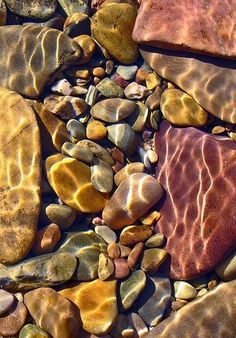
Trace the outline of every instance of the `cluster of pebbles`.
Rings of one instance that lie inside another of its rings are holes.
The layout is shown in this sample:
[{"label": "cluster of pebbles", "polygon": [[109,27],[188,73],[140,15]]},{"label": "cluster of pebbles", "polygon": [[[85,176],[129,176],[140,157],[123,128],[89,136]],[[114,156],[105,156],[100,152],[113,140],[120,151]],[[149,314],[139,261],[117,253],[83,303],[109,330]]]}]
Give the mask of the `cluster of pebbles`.
[{"label": "cluster of pebbles", "polygon": [[[171,169],[164,160],[179,150],[176,141],[182,146],[183,166],[194,156],[180,139],[177,128],[186,127],[186,135],[197,143],[202,134],[195,135],[189,127],[202,128],[197,132],[216,138],[222,133],[225,140],[221,147],[235,155],[236,130],[234,124],[214,117],[188,94],[153,70],[139,53],[138,44],[131,39],[139,2],[134,0],[78,1],[63,0],[35,1],[0,0],[0,41],[4,34],[12,34],[19,44],[27,48],[27,38],[35,44],[37,59],[23,57],[15,48],[10,58],[4,51],[10,75],[0,81],[0,115],[16,133],[0,132],[1,148],[6,148],[4,155],[9,163],[4,180],[9,183],[0,185],[5,190],[0,215],[2,221],[5,210],[11,213],[6,227],[1,225],[0,278],[0,336],[25,338],[42,337],[66,338],[87,337],[119,338],[157,337],[190,337],[185,321],[193,318],[199,326],[212,311],[215,321],[219,323],[224,311],[235,314],[236,310],[231,303],[235,292],[236,265],[235,252],[215,267],[205,259],[207,268],[191,268],[187,279],[179,267],[169,270],[173,247],[183,234],[181,229],[171,229],[171,242],[166,246],[170,233],[165,235],[165,225],[161,224],[163,199],[168,192],[165,183],[171,192],[171,204],[182,198],[175,188],[183,178],[176,169],[174,181],[170,173],[178,162],[178,155]],[[227,338],[233,337],[233,316],[229,322]],[[22,208],[20,215],[12,213],[10,206],[11,200],[18,209]],[[226,309],[214,307],[222,298],[226,298]],[[17,54],[25,67],[21,75],[16,60]],[[159,140],[157,135],[162,128],[171,128]],[[235,181],[235,169],[230,169],[229,180]],[[175,323],[165,326],[165,319],[174,317]],[[49,64],[43,69],[41,57],[45,57]],[[13,194],[6,196],[10,186],[17,190]],[[51,34],[50,41],[44,48],[44,39]],[[14,151],[9,145],[15,137]],[[189,247],[197,245],[192,237]],[[208,139],[203,136],[203,149]],[[166,142],[166,154],[161,153]],[[200,331],[207,336],[212,331]],[[160,155],[162,168],[157,165]],[[167,178],[164,183],[162,167]],[[183,211],[189,201],[184,200]],[[158,333],[151,335],[155,326]],[[176,139],[169,140],[171,132]],[[19,81],[27,73],[26,80]],[[38,63],[43,70],[38,72]],[[232,244],[228,251],[236,248]],[[216,324],[215,333],[220,330]]]}]

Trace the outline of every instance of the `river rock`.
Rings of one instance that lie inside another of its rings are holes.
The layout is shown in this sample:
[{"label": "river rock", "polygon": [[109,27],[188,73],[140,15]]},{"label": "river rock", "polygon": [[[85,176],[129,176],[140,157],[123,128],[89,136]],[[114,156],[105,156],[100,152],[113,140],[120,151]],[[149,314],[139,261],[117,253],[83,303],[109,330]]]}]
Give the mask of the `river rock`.
[{"label": "river rock", "polygon": [[73,14],[78,12],[81,13],[88,13],[89,11],[88,0],[58,0],[58,1],[63,9],[67,15],[68,16],[73,15]]},{"label": "river rock", "polygon": [[107,252],[109,257],[113,259],[115,259],[120,258],[121,254],[121,250],[118,244],[114,242],[110,242],[107,247]]},{"label": "river rock", "polygon": [[91,140],[101,140],[105,138],[107,134],[107,130],[105,126],[101,121],[93,120],[87,124],[86,133],[87,138]]},{"label": "river rock", "polygon": [[[67,338],[76,337],[78,333],[80,326],[80,322],[79,311],[75,308],[71,302],[66,299],[54,290],[50,288],[40,288],[26,293],[24,297],[24,301],[31,315],[35,321],[41,328],[45,330],[51,335],[56,338],[61,338],[59,337]],[[50,315],[50,321],[49,318],[49,313]]]},{"label": "river rock", "polygon": [[137,135],[131,128],[128,124],[124,123],[121,123],[117,124],[111,125],[107,127],[108,135],[108,139],[112,142],[123,152],[127,155],[132,155],[135,151],[139,142],[139,139]]},{"label": "river rock", "polygon": [[77,140],[82,140],[86,138],[86,131],[84,125],[77,120],[75,119],[71,119],[67,122],[66,127],[70,135],[71,136]]},{"label": "river rock", "polygon": [[50,338],[49,334],[44,330],[37,326],[32,324],[26,324],[21,330],[19,334],[19,338]]},{"label": "river rock", "polygon": [[21,16],[29,18],[38,19],[44,20],[51,16],[55,13],[57,6],[57,1],[55,0],[24,0],[24,2],[17,0],[5,0],[5,2],[10,10],[14,13]]},{"label": "river rock", "polygon": [[190,284],[186,282],[182,281],[178,281],[174,282],[174,288],[175,296],[176,298],[180,298],[186,300],[192,299],[196,297],[197,293],[196,289]]},{"label": "river rock", "polygon": [[87,105],[83,99],[76,97],[71,96],[67,96],[49,95],[44,100],[44,105],[46,109],[62,118],[63,119],[67,120],[72,119],[79,115],[83,114],[86,110],[87,109]]},{"label": "river rock", "polygon": [[66,238],[58,250],[58,252],[64,252],[74,254],[78,259],[78,264],[73,277],[74,280],[89,281],[98,278],[98,269],[99,257],[100,253],[105,253],[107,245],[105,241],[92,230],[73,233],[68,233]]},{"label": "river rock", "polygon": [[207,123],[208,116],[207,112],[203,109],[194,101],[192,97],[178,89],[168,89],[162,94],[160,103],[160,107],[163,114],[166,119],[172,123],[178,126],[189,126],[198,127],[203,126]]},{"label": "river rock", "polygon": [[138,301],[138,309],[139,307],[138,313],[148,326],[156,326],[162,319],[170,303],[171,291],[171,285],[169,279],[165,278],[157,277],[147,277],[147,284],[145,288]]},{"label": "river rock", "polygon": [[[155,140],[158,147],[159,160],[157,167],[157,179],[168,192],[160,210],[161,216],[157,223],[156,230],[167,237],[167,244],[165,248],[171,255],[171,277],[175,279],[189,279],[197,277],[211,270],[235,248],[236,242],[236,222],[233,207],[233,202],[236,197],[236,192],[232,187],[236,178],[235,154],[236,144],[226,137],[212,135],[193,128],[173,128],[168,122],[163,121]],[[221,209],[220,214],[214,211]],[[175,172],[179,173],[177,177]]]},{"label": "river rock", "polygon": [[135,267],[138,265],[139,261],[144,249],[144,244],[143,242],[139,242],[133,247],[128,256],[127,263],[129,267],[131,270],[135,270]]},{"label": "river rock", "polygon": [[119,338],[117,337],[128,338],[133,338],[134,336],[134,329],[133,329],[129,320],[128,316],[127,316],[123,314],[119,314],[117,319],[115,325],[110,333],[111,333],[112,337]]},{"label": "river rock", "polygon": [[90,27],[90,19],[88,15],[83,13],[77,12],[67,17],[64,23],[63,30],[69,37],[73,38],[79,35],[85,35],[83,34],[89,35],[91,34]]},{"label": "river rock", "polygon": [[113,231],[108,227],[105,225],[97,225],[95,228],[95,232],[101,237],[105,240],[106,243],[112,243],[116,242],[117,238],[117,237],[114,231]]},{"label": "river rock", "polygon": [[161,234],[157,233],[152,236],[145,242],[145,246],[148,247],[160,247],[164,245],[165,241],[165,236]]},{"label": "river rock", "polygon": [[59,291],[61,295],[67,298],[77,305],[80,310],[81,318],[83,326],[83,329],[90,333],[101,335],[108,333],[115,321],[118,314],[117,304],[116,297],[116,280],[107,281],[103,281],[99,279],[94,281],[82,283],[74,288],[70,288]]},{"label": "river rock", "polygon": [[126,120],[134,131],[139,132],[143,131],[144,128],[148,117],[149,111],[147,106],[143,103],[139,101],[136,101],[137,107],[133,114]]},{"label": "river rock", "polygon": [[157,248],[154,248],[150,249],[146,249],[144,252],[144,254],[141,263],[141,269],[146,272],[156,272],[161,264],[162,264],[167,257],[167,253],[165,250]]},{"label": "river rock", "polygon": [[105,280],[112,276],[114,272],[114,265],[113,261],[109,258],[107,254],[103,253],[102,252],[99,256],[99,260],[98,273],[99,279],[104,280]]},{"label": "river rock", "polygon": [[34,257],[21,262],[16,265],[11,266],[7,267],[3,266],[0,267],[0,286],[6,289],[15,290],[27,290],[43,286],[50,286],[59,284],[63,283],[71,278],[75,270],[77,263],[76,259],[74,255],[70,253],[52,253],[50,254],[42,255],[38,257]]},{"label": "river rock", "polygon": [[112,166],[116,163],[115,162],[109,152],[105,148],[98,144],[90,140],[81,140],[76,144],[90,150],[96,157]]},{"label": "river rock", "polygon": [[93,185],[96,190],[102,193],[110,193],[113,187],[113,170],[110,165],[103,161],[99,159],[95,158],[91,166],[91,181]]},{"label": "river rock", "polygon": [[17,334],[21,329],[26,321],[28,316],[28,312],[26,306],[22,303],[24,302],[17,302],[17,304],[15,308],[6,315],[4,317],[0,317],[0,335],[4,336],[4,337],[8,336],[13,336]]},{"label": "river rock", "polygon": [[62,154],[70,156],[75,159],[79,161],[81,161],[87,164],[92,164],[94,157],[92,151],[88,148],[82,147],[77,144],[74,144],[70,142],[65,142],[61,148]]},{"label": "river rock", "polygon": [[159,336],[165,338],[174,337],[172,338],[186,337],[190,337],[194,334],[192,328],[195,327],[194,337],[198,338],[205,337],[219,337],[223,335],[228,338],[234,338],[236,329],[235,316],[236,311],[235,294],[236,281],[232,281],[230,282],[221,284],[211,291],[191,302],[186,305],[172,316],[163,321],[147,335],[147,338],[155,338]]},{"label": "river rock", "polygon": [[134,62],[138,55],[138,47],[136,43],[132,39],[132,32],[137,14],[136,9],[131,5],[122,3],[120,4],[113,4],[104,8],[99,9],[96,13],[92,18],[91,28],[94,38],[106,49],[109,54],[120,62],[125,64],[129,64]]},{"label": "river rock", "polygon": [[[235,107],[236,95],[236,75],[235,62],[230,60],[226,60],[218,58],[209,57],[201,55],[193,57],[193,54],[185,52],[166,52],[156,48],[142,47],[141,53],[146,62],[161,76],[177,85],[181,89],[190,95],[204,109],[220,119],[232,123],[236,123],[236,111]],[[205,74],[209,74],[206,78]],[[209,101],[209,95],[211,98]],[[223,86],[219,84],[224,84]]]},{"label": "river rock", "polygon": [[49,253],[53,251],[56,245],[60,239],[61,238],[61,234],[60,229],[58,225],[54,223],[51,223],[51,224],[45,227],[38,230],[37,234],[36,239],[33,246],[33,251],[35,255],[39,255]]},{"label": "river rock", "polygon": [[118,97],[122,97],[124,93],[123,94],[123,89],[112,80],[109,78],[104,78],[104,79],[100,81],[96,87],[102,95],[109,98]]},{"label": "river rock", "polygon": [[160,184],[151,176],[147,174],[143,173],[135,173],[130,176],[123,181],[116,190],[110,199],[107,203],[103,211],[102,215],[105,222],[110,228],[115,229],[120,229],[135,222],[139,217],[143,216],[152,206],[158,202],[162,195],[163,190]]},{"label": "river rock", "polygon": [[148,226],[144,225],[132,225],[124,228],[121,233],[120,236],[119,240],[122,245],[127,245],[129,246],[135,244],[139,242],[142,242],[148,239],[152,234],[152,228]]},{"label": "river rock", "polygon": [[75,210],[65,205],[57,204],[53,204],[53,203],[47,206],[45,211],[47,216],[50,220],[50,221],[59,225],[60,229],[65,229],[71,226],[75,220],[77,214]]},{"label": "river rock", "polygon": [[136,73],[138,69],[138,67],[136,65],[132,66],[125,66],[119,65],[117,69],[117,73],[125,80],[130,80],[134,78]]},{"label": "river rock", "polygon": [[[65,34],[57,30],[49,28],[44,28],[33,25],[24,26],[8,25],[10,26],[0,27],[0,43],[1,47],[0,60],[1,58],[0,70],[1,74],[0,85],[30,98],[37,98],[41,93],[46,83],[48,82],[51,75],[64,65],[68,65],[71,63],[78,62],[81,52],[79,46]],[[14,47],[9,49],[9,40]]]},{"label": "river rock", "polygon": [[128,317],[132,327],[134,329],[135,337],[141,338],[145,336],[147,334],[148,330],[148,329],[145,323],[142,319],[137,313],[134,312],[130,314],[129,315]]},{"label": "river rock", "polygon": [[7,20],[7,8],[4,1],[2,0],[0,0],[0,26],[4,26],[6,24]]},{"label": "river rock", "polygon": [[4,290],[0,290],[0,316],[3,316],[7,311],[8,313],[15,300],[13,295],[10,293]]},{"label": "river rock", "polygon": [[[96,45],[94,41],[91,36],[84,34],[76,37],[72,40],[74,41],[81,47],[82,51],[82,55],[79,62],[80,64],[84,64],[88,62],[92,57],[96,49]],[[78,85],[82,84],[80,80],[80,83],[77,78],[77,85]],[[89,83],[89,79],[87,79],[86,78],[85,83]],[[87,103],[89,104],[88,101]]]},{"label": "river rock", "polygon": [[128,164],[116,173],[114,177],[114,181],[117,186],[125,179],[134,173],[140,173],[144,172],[145,168],[143,163],[139,162],[133,162]]},{"label": "river rock", "polygon": [[[236,45],[231,43],[232,37],[236,32],[234,24],[236,17],[231,13],[235,13],[236,7],[235,3],[223,3],[215,0],[211,0],[206,6],[205,0],[195,1],[187,4],[184,0],[179,1],[177,7],[174,0],[169,1],[165,0],[146,0],[148,1],[142,2],[134,29],[133,36],[134,40],[138,42],[147,44],[162,48],[180,50],[186,49],[189,50],[195,50],[199,52],[227,57],[236,57]],[[214,15],[209,10],[209,5],[212,10]]]},{"label": "river rock", "polygon": [[137,299],[144,288],[146,283],[146,277],[145,273],[141,270],[137,270],[132,273],[128,279],[120,283],[120,291],[121,301],[124,309],[126,310],[130,308],[136,299]]},{"label": "river rock", "polygon": [[[72,158],[66,157],[60,154],[56,155],[53,155],[47,158],[46,163],[47,176],[50,184],[60,199],[66,204],[76,210],[84,212],[97,212],[102,211],[108,198],[109,197],[98,192],[93,186],[91,182],[90,171],[89,167],[83,163]],[[90,203],[92,199],[93,203]]]},{"label": "river rock", "polygon": [[145,103],[148,108],[153,111],[154,110],[158,109],[160,105],[161,96],[162,94],[162,90],[160,86],[157,86],[153,93],[149,96],[148,97]]},{"label": "river rock", "polygon": [[103,100],[95,104],[92,108],[90,112],[90,113],[94,118],[99,119],[106,122],[114,123],[126,118],[135,111],[135,110],[137,106],[135,102],[129,100],[117,98],[111,98],[113,99],[109,99]]},{"label": "river rock", "polygon": [[217,266],[215,270],[216,270],[217,275],[225,281],[229,281],[235,279],[236,279],[236,253],[235,251],[229,255],[226,259]]},{"label": "river rock", "polygon": [[147,96],[150,92],[149,92],[148,88],[135,82],[132,82],[125,88],[124,93],[127,99],[142,99],[142,98]]},{"label": "river rock", "polygon": [[0,87],[0,118],[5,123],[1,125],[0,132],[0,141],[1,149],[0,153],[1,169],[0,196],[0,262],[4,264],[12,264],[18,262],[28,253],[32,246],[35,238],[38,219],[40,208],[41,157],[39,131],[34,111],[22,97],[16,93]]},{"label": "river rock", "polygon": [[121,279],[127,277],[129,275],[130,271],[129,267],[126,260],[123,258],[119,258],[114,260],[115,270],[115,276],[117,279]]}]

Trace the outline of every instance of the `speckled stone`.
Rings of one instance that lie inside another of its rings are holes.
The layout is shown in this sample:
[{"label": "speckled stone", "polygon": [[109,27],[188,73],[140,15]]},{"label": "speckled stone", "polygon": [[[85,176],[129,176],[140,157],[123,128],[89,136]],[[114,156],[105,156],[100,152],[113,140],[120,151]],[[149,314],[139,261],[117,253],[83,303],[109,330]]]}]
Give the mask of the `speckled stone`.
[{"label": "speckled stone", "polygon": [[87,105],[84,100],[78,97],[68,96],[48,95],[44,100],[44,105],[46,109],[55,114],[63,119],[67,120],[72,119],[84,113],[87,109]]},{"label": "speckled stone", "polygon": [[102,252],[99,256],[98,274],[100,280],[105,280],[112,276],[114,272],[114,265],[113,261],[109,258],[107,254],[103,253]]},{"label": "speckled stone", "polygon": [[90,150],[96,157],[109,164],[112,166],[116,163],[110,154],[107,149],[106,149],[100,145],[90,140],[82,140],[77,143],[78,145]]},{"label": "speckled stone", "polygon": [[[41,328],[45,330],[51,335],[55,338],[69,338],[77,336],[80,326],[79,311],[74,307],[72,303],[63,297],[58,293],[54,290],[50,288],[40,288],[26,293],[24,297],[24,301],[31,315],[35,321]],[[50,321],[48,316],[50,313]]]},{"label": "speckled stone", "polygon": [[50,338],[49,334],[44,330],[37,326],[32,324],[26,324],[21,330],[19,334],[19,338]]},{"label": "speckled stone", "polygon": [[21,329],[26,321],[28,316],[28,312],[26,307],[23,302],[17,302],[16,307],[11,310],[8,314],[2,317],[0,317],[0,335],[7,337],[16,335]]},{"label": "speckled stone", "polygon": [[58,224],[61,229],[65,229],[71,226],[75,220],[77,214],[75,210],[65,205],[55,204],[51,203],[53,204],[51,204],[47,206],[45,211],[47,216],[50,220],[52,222]]},{"label": "speckled stone", "polygon": [[81,161],[87,164],[91,164],[93,161],[94,157],[92,152],[89,148],[81,147],[80,145],[71,143],[72,142],[65,142],[61,148],[62,154],[69,156],[79,161]]},{"label": "speckled stone", "polygon": [[38,19],[44,20],[51,16],[55,13],[57,6],[57,1],[55,0],[24,0],[24,2],[23,2],[19,0],[5,0],[6,3],[9,9],[14,13],[21,16],[29,18]]},{"label": "speckled stone", "polygon": [[125,310],[129,309],[138,297],[143,290],[146,284],[146,277],[145,273],[141,270],[137,270],[133,272],[132,273],[129,278],[122,282],[121,281],[120,288],[120,294],[121,300],[123,307]]},{"label": "speckled stone", "polygon": [[132,225],[124,228],[121,233],[119,239],[121,244],[129,246],[135,244],[139,242],[142,242],[146,240],[151,237],[152,233],[153,232],[151,227],[150,226],[142,225]]},{"label": "speckled stone", "polygon": [[127,99],[142,99],[142,98],[147,96],[150,92],[147,87],[146,87],[135,82],[132,82],[125,88],[124,93]]},{"label": "speckled stone", "polygon": [[114,81],[109,78],[104,78],[104,79],[100,81],[98,85],[96,87],[102,95],[108,98],[117,97],[121,97],[124,95],[123,90],[121,87],[117,85]]},{"label": "speckled stone", "polygon": [[36,239],[33,246],[33,251],[35,255],[39,255],[49,253],[53,251],[56,245],[60,239],[61,238],[61,234],[60,229],[58,225],[54,223],[51,223],[51,224],[45,227],[38,230]]},{"label": "speckled stone", "polygon": [[86,130],[86,135],[88,139],[93,140],[101,140],[105,138],[107,134],[107,130],[104,124],[100,121],[95,120],[88,123]]},{"label": "speckled stone", "polygon": [[119,65],[117,68],[117,73],[125,80],[130,80],[134,78],[136,73],[138,69],[139,68],[135,65],[131,66],[125,66]]},{"label": "speckled stone", "polygon": [[107,127],[108,135],[108,139],[112,142],[123,152],[127,155],[132,155],[135,151],[139,142],[139,140],[138,136],[131,128],[127,123],[121,123],[117,124],[111,125]]}]

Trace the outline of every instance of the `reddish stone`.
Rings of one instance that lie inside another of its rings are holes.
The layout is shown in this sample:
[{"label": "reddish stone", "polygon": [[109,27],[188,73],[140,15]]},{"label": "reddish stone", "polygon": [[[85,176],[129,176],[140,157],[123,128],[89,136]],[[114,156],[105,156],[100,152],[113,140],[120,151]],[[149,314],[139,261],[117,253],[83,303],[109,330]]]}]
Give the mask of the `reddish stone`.
[{"label": "reddish stone", "polygon": [[236,190],[235,186],[236,178],[236,144],[228,138],[208,134],[194,128],[174,128],[166,121],[161,124],[160,131],[156,135],[156,143],[159,160],[156,171],[158,180],[166,190],[166,194],[160,203],[162,216],[156,226],[156,230],[167,236],[167,243],[165,249],[171,254],[171,277],[175,279],[191,279],[212,270],[218,262],[236,248],[236,223],[235,210]]},{"label": "reddish stone", "polygon": [[195,50],[203,53],[217,55],[227,57],[236,57],[236,1],[208,0],[193,0],[189,1],[183,0],[146,0],[141,3],[133,33],[133,39],[138,42],[154,46],[168,49],[185,50]]}]

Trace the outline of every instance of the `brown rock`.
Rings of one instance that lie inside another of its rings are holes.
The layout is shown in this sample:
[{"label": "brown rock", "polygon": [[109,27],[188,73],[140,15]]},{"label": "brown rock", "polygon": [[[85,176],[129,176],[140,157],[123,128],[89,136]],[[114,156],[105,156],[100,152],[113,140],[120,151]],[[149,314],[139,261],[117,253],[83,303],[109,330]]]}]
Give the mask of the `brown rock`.
[{"label": "brown rock", "polygon": [[121,253],[121,251],[119,245],[114,242],[110,242],[107,247],[107,252],[109,257],[113,259],[118,259],[120,257]]},{"label": "brown rock", "polygon": [[161,264],[162,264],[167,257],[167,253],[165,250],[157,248],[153,248],[155,249],[146,249],[144,252],[144,253],[141,264],[141,268],[143,271],[152,272],[156,272]]},{"label": "brown rock", "polygon": [[41,229],[37,232],[37,235],[36,240],[33,247],[33,251],[36,255],[40,255],[46,253],[52,252],[56,245],[60,239],[61,235],[59,226],[55,223],[51,223],[51,224]]},{"label": "brown rock", "polygon": [[94,120],[95,121],[91,121],[93,122],[88,123],[86,130],[86,135],[88,139],[93,140],[99,140],[103,139],[106,135],[107,134],[107,130],[105,126],[102,122]]},{"label": "brown rock", "polygon": [[21,96],[16,93],[0,87],[0,117],[3,123],[0,129],[0,145],[1,149],[0,153],[1,169],[0,194],[0,263],[12,264],[18,262],[28,253],[32,246],[35,238],[38,219],[40,208],[40,183],[41,179],[40,148],[39,131],[34,112],[25,100]]},{"label": "brown rock", "polygon": [[78,310],[74,307],[72,303],[63,297],[58,293],[54,290],[50,288],[40,288],[26,293],[24,297],[24,301],[31,315],[38,325],[49,333],[55,338],[67,338],[76,337],[78,333],[80,326],[80,319]]},{"label": "brown rock", "polygon": [[128,257],[129,253],[131,252],[131,248],[130,248],[119,243],[116,244],[119,246],[120,252],[120,256],[121,258]]},{"label": "brown rock", "polygon": [[2,317],[0,317],[0,335],[5,336],[12,336],[17,334],[21,329],[26,321],[28,316],[28,312],[26,306],[21,302],[17,302],[17,305],[12,307],[12,311],[8,311],[10,313]]},{"label": "brown rock", "polygon": [[123,245],[131,245],[135,244],[139,242],[142,242],[148,239],[152,234],[152,228],[148,226],[144,225],[131,225],[133,226],[128,226],[123,229],[120,235],[120,243]]},{"label": "brown rock", "polygon": [[114,177],[114,181],[117,187],[120,183],[129,176],[133,174],[134,173],[140,173],[144,172],[145,168],[143,163],[141,162],[134,162],[128,164],[116,173]]},{"label": "brown rock", "polygon": [[77,214],[76,210],[73,209],[65,205],[55,204],[51,204],[47,206],[46,210],[46,214],[48,218],[49,218],[51,222],[58,224],[61,229],[65,229],[71,226],[75,220]]},{"label": "brown rock", "polygon": [[128,265],[125,259],[123,258],[119,258],[114,260],[115,268],[115,277],[119,279],[122,278],[124,278],[128,276],[130,272]]},{"label": "brown rock", "polygon": [[129,267],[132,269],[130,270],[134,270],[140,258],[144,248],[144,243],[141,242],[136,244],[129,254],[127,262]]},{"label": "brown rock", "polygon": [[120,229],[127,225],[129,225],[133,223],[146,212],[156,203],[158,202],[162,195],[163,191],[161,185],[151,176],[147,174],[141,173],[133,174],[124,180],[119,186],[111,198],[107,203],[103,211],[102,215],[105,223],[113,229]]},{"label": "brown rock", "polygon": [[96,49],[96,45],[93,39],[88,35],[79,35],[73,39],[81,48],[83,53],[81,58],[80,60],[80,64],[83,64],[88,62],[91,58]]},{"label": "brown rock", "polygon": [[0,0],[0,26],[2,26],[6,24],[7,20],[7,8],[4,1],[2,0]]}]

